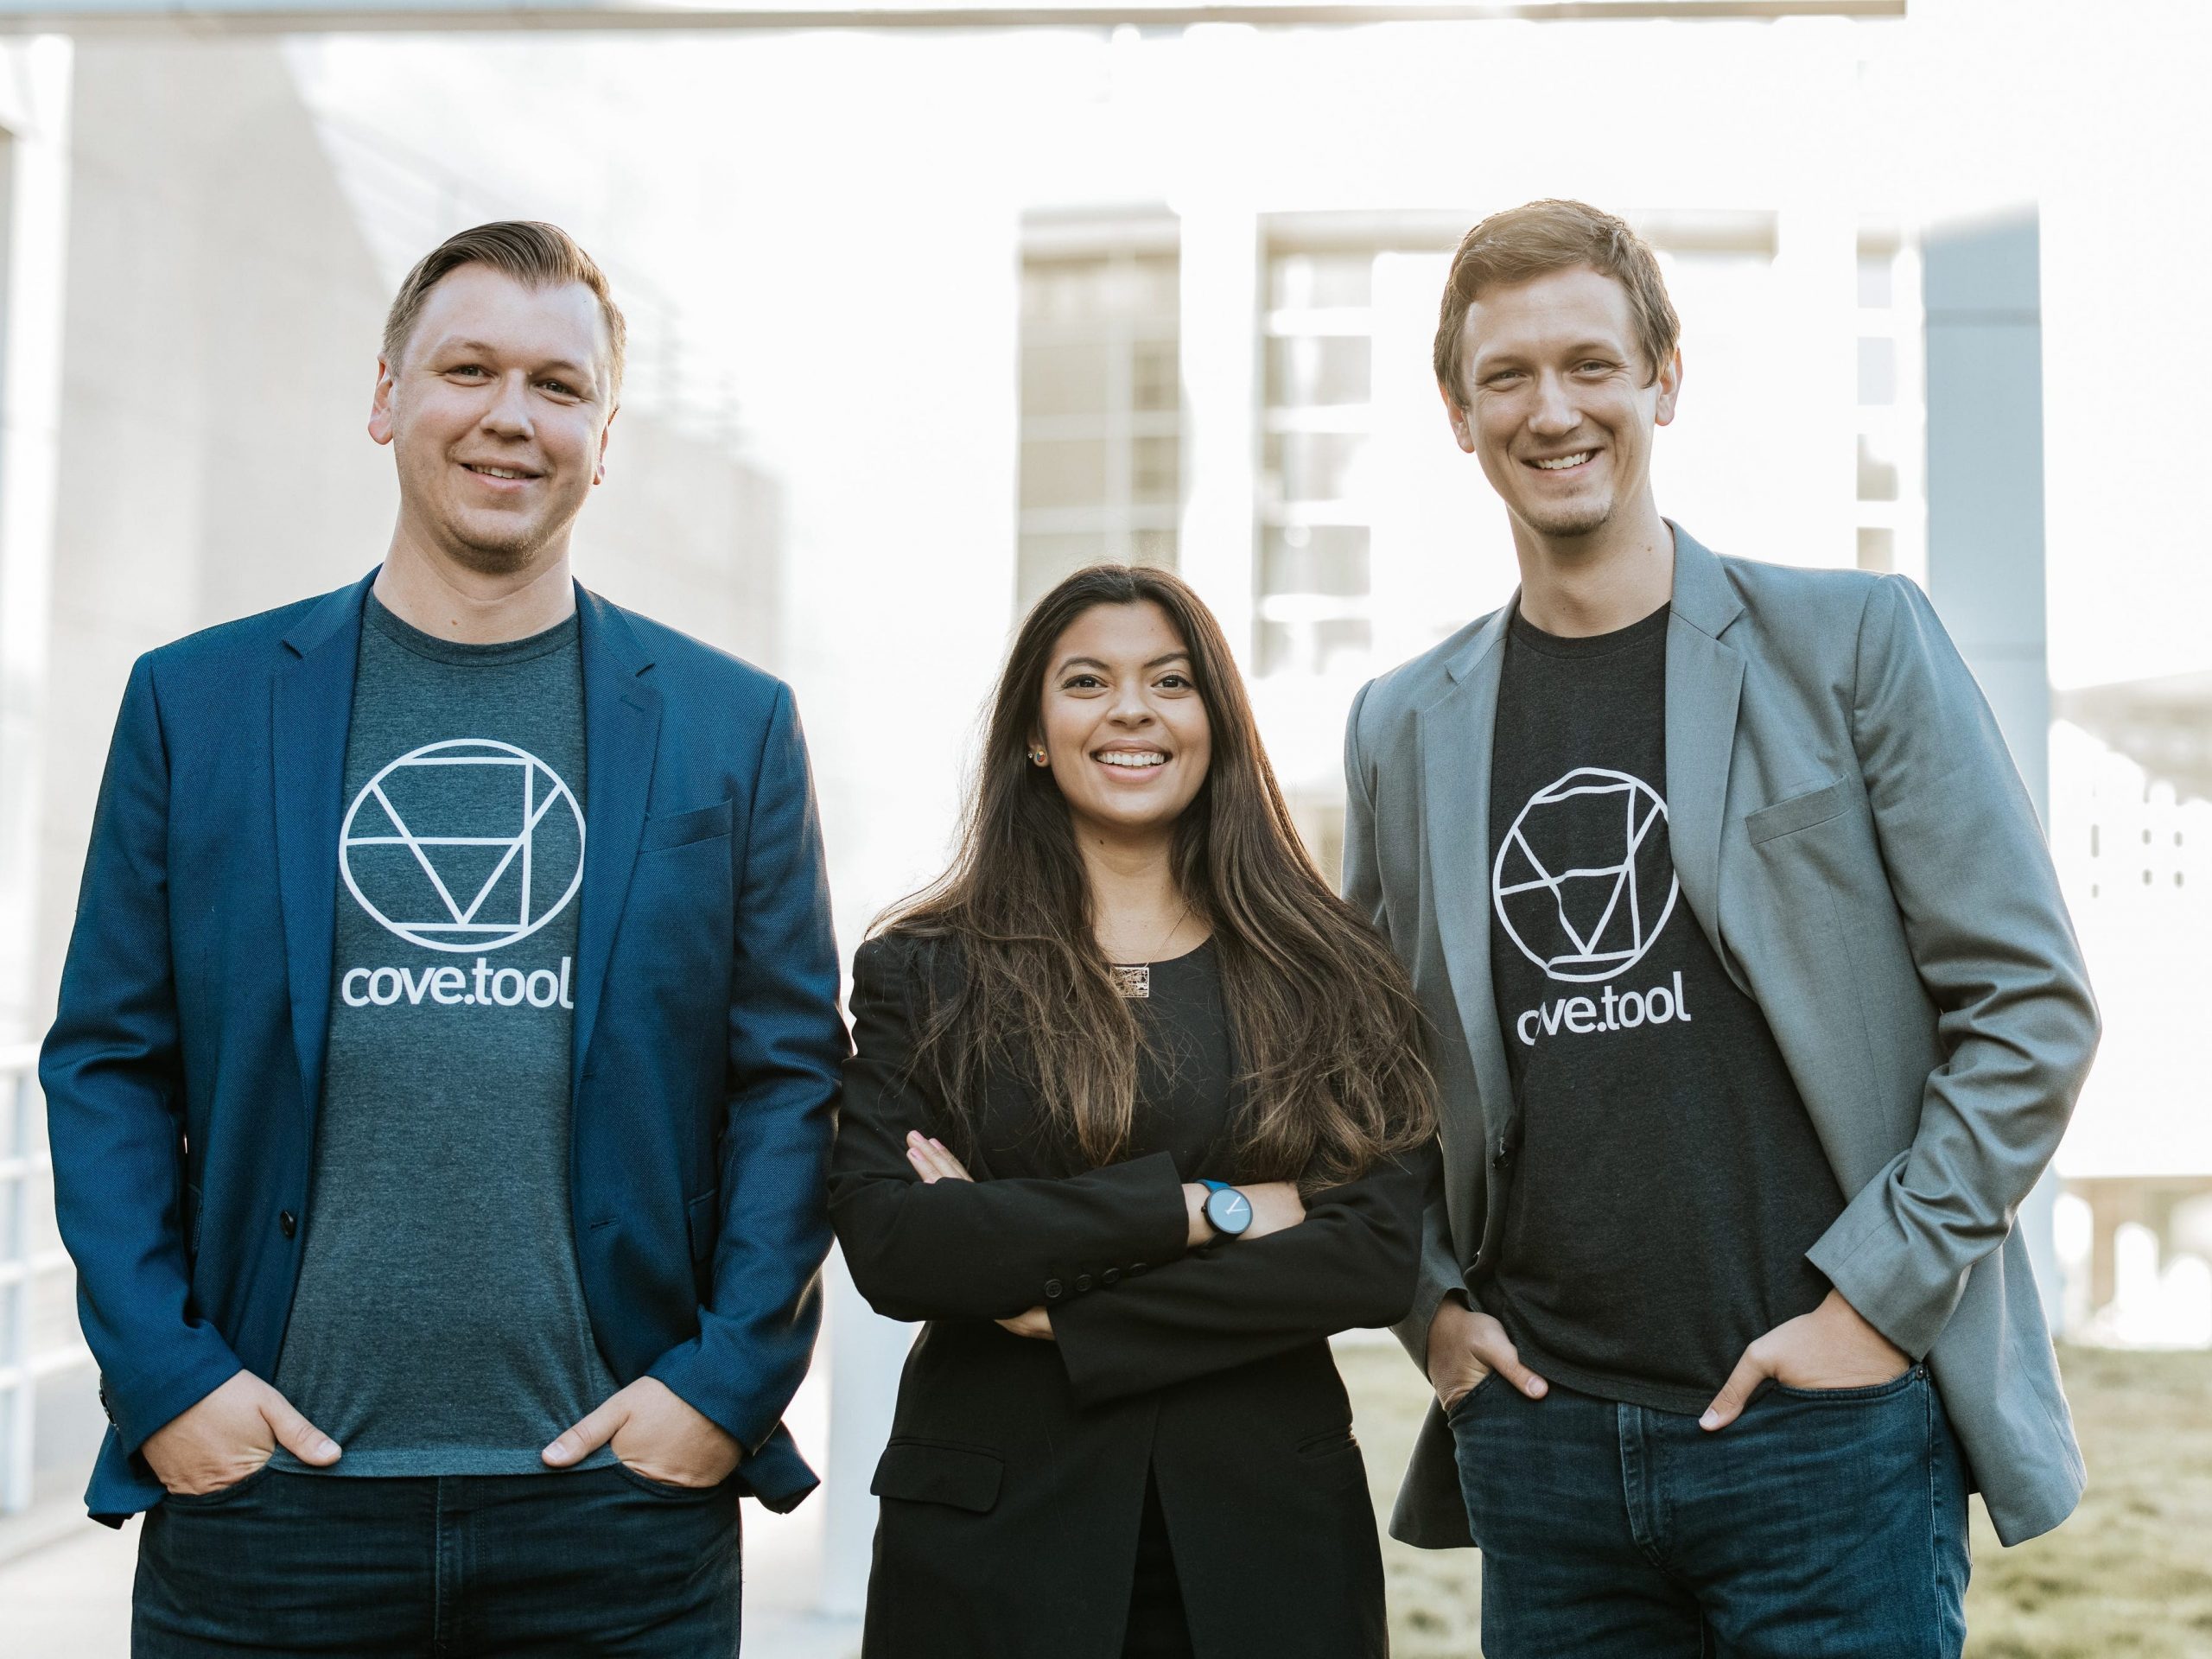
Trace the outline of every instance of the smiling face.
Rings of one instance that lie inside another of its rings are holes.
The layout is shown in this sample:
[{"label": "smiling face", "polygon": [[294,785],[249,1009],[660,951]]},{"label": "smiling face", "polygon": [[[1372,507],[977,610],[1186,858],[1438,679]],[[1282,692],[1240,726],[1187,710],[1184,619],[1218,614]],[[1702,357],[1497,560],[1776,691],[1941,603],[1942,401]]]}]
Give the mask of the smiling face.
[{"label": "smiling face", "polygon": [[479,573],[494,575],[524,570],[560,549],[589,490],[602,474],[607,434],[613,407],[610,344],[597,299],[582,283],[534,289],[480,264],[452,270],[430,291],[397,363],[381,361],[369,430],[377,442],[393,445],[401,488],[402,531],[421,545]]},{"label": "smiling face", "polygon": [[1541,539],[1556,542],[1590,537],[1624,513],[1649,510],[1652,431],[1672,421],[1681,374],[1679,351],[1655,375],[1640,346],[1627,292],[1619,282],[1587,267],[1574,267],[1483,289],[1469,307],[1461,338],[1460,380],[1470,402],[1462,408],[1446,388],[1444,401],[1459,447],[1476,456],[1517,524]]},{"label": "smiling face", "polygon": [[1082,835],[1085,830],[1119,838],[1167,831],[1192,800],[1206,778],[1211,754],[1211,725],[1185,644],[1161,606],[1147,601],[1095,605],[1065,628],[1052,650],[1041,691],[1038,724],[1030,742],[1032,765],[1041,752]]}]

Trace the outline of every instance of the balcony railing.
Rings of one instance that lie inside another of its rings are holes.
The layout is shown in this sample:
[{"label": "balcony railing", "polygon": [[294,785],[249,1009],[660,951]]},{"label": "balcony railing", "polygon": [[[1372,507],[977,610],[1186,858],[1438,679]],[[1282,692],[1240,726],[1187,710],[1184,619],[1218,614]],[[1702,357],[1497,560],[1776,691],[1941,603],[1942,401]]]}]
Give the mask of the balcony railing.
[{"label": "balcony railing", "polygon": [[31,1506],[36,1458],[35,1414],[39,1385],[48,1377],[92,1366],[75,1319],[69,1258],[60,1245],[54,1218],[51,1160],[47,1147],[42,1096],[36,1080],[36,1046],[26,1044],[0,1048],[0,1513],[21,1513]]}]

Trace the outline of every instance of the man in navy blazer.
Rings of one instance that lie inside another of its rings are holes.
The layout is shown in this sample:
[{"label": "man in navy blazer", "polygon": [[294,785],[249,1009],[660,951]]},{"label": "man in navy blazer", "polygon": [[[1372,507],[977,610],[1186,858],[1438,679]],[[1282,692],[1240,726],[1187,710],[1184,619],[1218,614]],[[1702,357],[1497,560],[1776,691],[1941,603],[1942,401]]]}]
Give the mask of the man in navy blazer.
[{"label": "man in navy blazer", "polygon": [[556,228],[511,222],[461,233],[425,258],[402,288],[385,332],[370,433],[395,451],[402,505],[385,563],[353,587],[183,639],[139,660],[124,695],[42,1074],[60,1213],[111,1422],[86,1500],[105,1522],[146,1510],[133,1612],[137,1653],[734,1653],[738,1639],[738,1491],[788,1510],[817,1484],[779,1421],[810,1361],[829,1234],[823,1193],[844,1033],[823,861],[804,743],[788,689],[753,668],[584,592],[568,573],[570,526],[602,468],[621,373],[622,323],[600,270]]}]

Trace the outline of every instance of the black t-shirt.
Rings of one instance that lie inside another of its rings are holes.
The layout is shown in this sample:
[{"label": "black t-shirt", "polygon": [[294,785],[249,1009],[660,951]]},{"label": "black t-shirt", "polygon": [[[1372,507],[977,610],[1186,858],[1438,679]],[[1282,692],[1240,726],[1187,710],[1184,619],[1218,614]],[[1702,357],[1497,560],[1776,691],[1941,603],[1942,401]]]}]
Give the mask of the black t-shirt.
[{"label": "black t-shirt", "polygon": [[1678,887],[1669,843],[1665,760],[1667,607],[1626,628],[1601,637],[1560,639],[1511,619],[1494,730],[1491,807],[1491,969],[1517,1109],[1497,1266],[1476,1287],[1535,1371],[1580,1392],[1664,1410],[1700,1413],[1752,1339],[1818,1304],[1828,1286],[1803,1255],[1842,1211],[1843,1199],[1763,1013],[1730,979]]}]

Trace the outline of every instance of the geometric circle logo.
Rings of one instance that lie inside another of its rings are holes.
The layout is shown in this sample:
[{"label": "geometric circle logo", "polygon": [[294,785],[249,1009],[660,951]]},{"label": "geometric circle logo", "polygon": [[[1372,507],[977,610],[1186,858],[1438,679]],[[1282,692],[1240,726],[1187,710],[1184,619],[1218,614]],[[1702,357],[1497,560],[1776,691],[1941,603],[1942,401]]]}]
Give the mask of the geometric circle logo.
[{"label": "geometric circle logo", "polygon": [[1611,979],[1640,961],[1668,923],[1680,891],[1666,841],[1667,806],[1662,795],[1631,773],[1580,767],[1530,797],[1502,843],[1492,872],[1494,906],[1499,922],[1523,954],[1554,981],[1590,982]]},{"label": "geometric circle logo", "polygon": [[423,746],[391,762],[363,786],[340,826],[340,862],[346,886],[364,910],[391,931],[425,949],[454,952],[493,950],[525,938],[559,914],[579,891],[583,871],[584,817],[575,793],[550,766],[519,747],[488,740],[452,740]]}]

